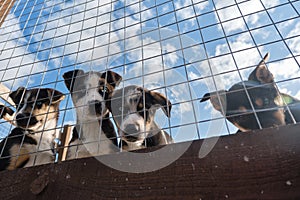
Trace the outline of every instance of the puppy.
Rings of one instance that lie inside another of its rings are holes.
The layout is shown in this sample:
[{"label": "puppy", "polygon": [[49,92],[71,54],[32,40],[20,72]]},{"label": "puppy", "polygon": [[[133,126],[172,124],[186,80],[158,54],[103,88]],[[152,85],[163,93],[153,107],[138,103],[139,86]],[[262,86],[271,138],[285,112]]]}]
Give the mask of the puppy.
[{"label": "puppy", "polygon": [[156,110],[161,107],[167,117],[170,117],[171,108],[172,106],[171,102],[166,99],[166,97],[159,93],[152,91],[150,91],[144,88],[133,85],[124,88],[115,91],[112,96],[111,101],[110,109],[122,140],[122,149],[127,151],[134,150],[146,147],[150,147],[155,146],[173,143],[173,139],[155,123],[154,119]]},{"label": "puppy", "polygon": [[53,162],[55,158],[54,153],[54,140],[58,135],[59,131],[56,128],[59,115],[59,105],[65,96],[60,92],[52,89],[44,88],[39,88],[27,90],[22,86],[8,96],[14,101],[17,109],[15,114],[13,110],[7,107],[1,106],[1,117],[10,118],[14,115],[14,120],[17,127],[13,129],[9,135],[0,144],[1,155],[0,158],[0,170],[12,170],[18,168],[25,167]]},{"label": "puppy", "polygon": [[[213,107],[217,110],[239,129],[239,131],[244,132],[257,129],[284,125],[290,123],[300,120],[299,100],[288,95],[279,92],[275,83],[273,75],[267,68],[265,64],[269,57],[269,53],[267,53],[263,59],[251,73],[248,78],[248,81],[240,82],[235,84],[227,91],[222,90],[220,91],[205,94],[200,102],[208,100],[212,103]],[[289,103],[289,107],[285,106]],[[244,88],[246,88],[247,94]],[[251,104],[249,98],[250,96]],[[255,111],[254,114],[253,107]]]},{"label": "puppy", "polygon": [[117,144],[117,136],[112,123],[109,117],[109,111],[107,108],[107,104],[109,104],[109,99],[116,86],[118,86],[122,78],[119,74],[109,71],[102,73],[93,71],[87,72],[80,70],[74,70],[65,73],[63,76],[65,84],[69,91],[70,91],[73,103],[76,109],[77,122],[75,127],[73,130],[73,135],[69,145],[67,160],[68,159],[78,158],[112,153],[118,151]]}]

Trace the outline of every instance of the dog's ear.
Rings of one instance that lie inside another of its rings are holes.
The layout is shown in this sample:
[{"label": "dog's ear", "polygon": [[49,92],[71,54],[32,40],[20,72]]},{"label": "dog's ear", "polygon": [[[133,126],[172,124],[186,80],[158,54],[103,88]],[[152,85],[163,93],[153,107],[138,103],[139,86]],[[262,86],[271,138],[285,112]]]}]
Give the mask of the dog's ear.
[{"label": "dog's ear", "polygon": [[65,95],[59,91],[55,90],[51,88],[46,88],[48,95],[51,100],[51,102],[50,100],[51,104],[56,104],[63,100],[65,97]]},{"label": "dog's ear", "polygon": [[210,101],[214,108],[220,112],[224,115],[222,111],[226,112],[226,90],[221,90],[219,91],[218,91],[210,93],[206,93],[202,98],[200,101],[200,102],[204,102],[205,101],[210,100]]},{"label": "dog's ear", "polygon": [[167,117],[170,117],[171,115],[171,111],[172,105],[170,101],[162,94],[157,92],[151,91],[147,91],[149,90],[144,89],[145,95],[145,99],[146,107],[158,106],[158,107],[162,108],[163,111]]},{"label": "dog's ear", "polygon": [[83,72],[85,71],[79,69],[75,70],[69,71],[63,74],[63,79],[64,77],[65,84],[69,91],[72,92],[74,84],[75,84],[75,80],[77,76],[81,76],[85,73]]},{"label": "dog's ear", "polygon": [[282,93],[280,93],[280,95],[276,97],[274,101],[275,101],[276,105],[281,106],[293,104],[300,103],[300,100],[288,94]]},{"label": "dog's ear", "polygon": [[26,91],[27,90],[23,87],[19,87],[17,90],[10,93],[9,96],[13,101],[15,104],[17,108],[19,104],[20,104],[23,97]]},{"label": "dog's ear", "polygon": [[109,85],[110,83],[110,85],[115,88],[116,87],[119,85],[122,79],[122,76],[117,73],[113,72],[109,70],[105,72],[101,75],[101,78],[105,79]]},{"label": "dog's ear", "polygon": [[263,84],[264,83],[272,83],[274,82],[274,78],[273,74],[269,71],[265,63],[267,62],[270,56],[270,55],[268,52],[257,66],[253,72],[249,75],[248,80],[255,81],[259,82]]},{"label": "dog's ear", "polygon": [[2,119],[2,118],[7,121],[12,121],[13,119],[14,111],[8,107],[4,105],[0,104],[0,119]]}]

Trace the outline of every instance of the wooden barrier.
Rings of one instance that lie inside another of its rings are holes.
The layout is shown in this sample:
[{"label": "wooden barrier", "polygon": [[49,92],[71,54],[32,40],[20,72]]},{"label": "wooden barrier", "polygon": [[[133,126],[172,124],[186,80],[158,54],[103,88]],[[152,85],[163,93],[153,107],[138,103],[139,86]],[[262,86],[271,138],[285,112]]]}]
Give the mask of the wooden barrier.
[{"label": "wooden barrier", "polygon": [[[198,154],[203,140],[194,141],[188,150],[175,162],[160,170],[147,173],[126,173],[108,167],[93,157],[22,169],[11,171],[4,171],[0,173],[0,199],[130,199],[238,199],[300,199],[300,125],[291,125],[284,127],[263,130],[220,137],[216,145],[206,157],[199,159]],[[118,160],[119,156],[126,156],[127,152],[114,155],[107,155],[110,159]],[[175,151],[181,148],[185,143],[172,144]],[[141,150],[141,152],[152,151],[156,148]]]},{"label": "wooden barrier", "polygon": [[[16,0],[0,0],[0,26],[2,25],[5,19],[13,5],[15,1]],[[0,98],[1,98],[8,103],[13,106],[15,106],[14,102],[13,102],[9,96],[10,90],[10,89],[6,87],[6,86],[1,83],[0,84]],[[0,103],[1,105],[3,104],[1,103]]]},{"label": "wooden barrier", "polygon": [[15,1],[16,0],[0,0],[0,26],[2,25],[5,19],[13,5]]}]

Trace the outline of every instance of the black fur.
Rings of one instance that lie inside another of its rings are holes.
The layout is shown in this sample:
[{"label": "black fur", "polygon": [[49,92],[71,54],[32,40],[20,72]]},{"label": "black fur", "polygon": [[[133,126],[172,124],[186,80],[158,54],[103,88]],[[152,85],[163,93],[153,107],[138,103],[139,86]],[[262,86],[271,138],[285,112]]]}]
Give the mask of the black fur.
[{"label": "black fur", "polygon": [[[23,144],[30,144],[37,145],[37,141],[30,136],[30,134],[35,134],[31,132],[30,131],[25,134],[23,129],[19,128],[14,128],[7,138],[1,141],[0,145],[0,149],[2,152],[2,154],[0,160],[0,171],[4,170],[9,166],[11,158],[11,156],[17,156],[15,155],[11,155],[10,153],[10,149],[15,145]],[[29,159],[28,159],[20,165],[15,167],[19,168],[22,168],[27,163]]]}]

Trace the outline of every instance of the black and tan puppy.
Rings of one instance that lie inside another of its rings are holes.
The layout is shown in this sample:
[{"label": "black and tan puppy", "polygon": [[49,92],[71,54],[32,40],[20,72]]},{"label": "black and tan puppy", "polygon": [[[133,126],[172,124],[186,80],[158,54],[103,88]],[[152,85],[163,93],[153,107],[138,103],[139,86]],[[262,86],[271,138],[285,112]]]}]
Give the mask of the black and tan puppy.
[{"label": "black and tan puppy", "polygon": [[111,94],[122,79],[120,75],[111,71],[107,71],[103,73],[94,71],[86,72],[82,70],[74,70],[65,73],[63,76],[66,86],[71,94],[72,100],[76,110],[77,121],[76,126],[73,130],[73,134],[68,151],[68,159],[92,156],[93,155],[99,155],[112,153],[118,151],[117,144],[117,136],[112,123],[109,117],[109,112],[107,105],[109,102]]},{"label": "black and tan puppy", "polygon": [[27,89],[20,87],[9,95],[14,102],[17,108],[15,113],[9,108],[1,106],[2,113],[0,117],[9,118],[14,115],[14,123],[17,127],[13,129],[9,135],[0,143],[0,149],[1,153],[0,160],[0,170],[4,170],[6,169],[11,170],[18,168],[49,163],[54,161],[54,140],[58,135],[59,132],[56,127],[59,115],[59,103],[64,99],[64,95],[60,92],[52,89],[45,88]]},{"label": "black and tan puppy", "polygon": [[212,103],[213,107],[217,110],[239,129],[239,130],[243,132],[256,129],[283,125],[300,120],[299,100],[286,94],[280,93],[274,81],[273,75],[267,68],[265,64],[269,57],[269,53],[267,53],[263,59],[249,76],[247,81],[236,83],[227,91],[224,90],[205,94],[201,101],[202,102],[208,100]]},{"label": "black and tan puppy", "polygon": [[170,101],[166,99],[166,97],[161,94],[157,92],[151,91],[141,87],[133,85],[115,91],[112,96],[110,109],[113,115],[114,120],[118,128],[119,135],[121,136],[122,142],[122,149],[127,151],[134,150],[146,147],[150,147],[155,146],[173,143],[173,140],[168,133],[167,133],[158,126],[154,120],[155,114],[157,109],[162,108],[162,109],[167,117],[170,117],[170,114],[172,105]]}]

